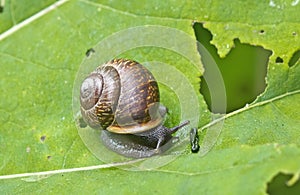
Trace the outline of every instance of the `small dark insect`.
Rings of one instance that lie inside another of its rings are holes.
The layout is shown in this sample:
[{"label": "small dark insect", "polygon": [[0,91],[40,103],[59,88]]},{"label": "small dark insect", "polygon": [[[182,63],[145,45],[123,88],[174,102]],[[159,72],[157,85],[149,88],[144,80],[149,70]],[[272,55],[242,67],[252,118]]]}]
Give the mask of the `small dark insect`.
[{"label": "small dark insect", "polygon": [[91,48],[87,50],[85,54],[86,54],[87,58],[88,57],[93,53],[95,53],[95,50],[92,48]]},{"label": "small dark insect", "polygon": [[192,153],[196,153],[198,152],[200,148],[199,143],[199,138],[197,128],[192,128],[190,132],[190,137],[191,149]]}]

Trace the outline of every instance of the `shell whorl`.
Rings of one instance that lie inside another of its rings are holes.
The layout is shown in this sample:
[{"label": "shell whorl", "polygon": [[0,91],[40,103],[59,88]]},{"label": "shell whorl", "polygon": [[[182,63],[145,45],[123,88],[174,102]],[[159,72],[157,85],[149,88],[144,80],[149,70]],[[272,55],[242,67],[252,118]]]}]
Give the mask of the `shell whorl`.
[{"label": "shell whorl", "polygon": [[[80,93],[81,95],[81,112],[84,119],[90,127],[98,129],[99,128],[104,129],[108,127],[112,123],[114,119],[114,112],[116,108],[118,102],[120,91],[120,80],[117,70],[110,66],[102,66],[104,67],[99,67],[94,71],[83,81]],[[83,101],[83,94],[88,94],[89,100]],[[84,102],[88,102],[89,106],[85,106]],[[86,86],[90,89],[83,90]],[[90,83],[92,84],[85,84]]]},{"label": "shell whorl", "polygon": [[159,91],[157,83],[152,74],[142,65],[134,61],[119,59],[115,59],[101,66],[100,66],[85,79],[81,87],[81,110],[84,120],[93,128],[100,128],[117,133],[131,133],[131,134],[143,132],[162,124],[163,118],[159,113]]}]

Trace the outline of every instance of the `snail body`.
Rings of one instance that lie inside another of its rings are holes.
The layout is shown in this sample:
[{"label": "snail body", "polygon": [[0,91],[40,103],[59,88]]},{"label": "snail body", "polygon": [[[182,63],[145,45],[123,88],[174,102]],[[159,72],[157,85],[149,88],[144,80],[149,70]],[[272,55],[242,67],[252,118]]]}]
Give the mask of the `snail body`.
[{"label": "snail body", "polygon": [[189,122],[187,121],[173,128],[167,128],[163,126],[163,123],[167,108],[159,104],[160,97],[158,85],[153,75],[143,66],[137,62],[123,59],[115,59],[100,66],[87,77],[82,83],[80,90],[80,95],[81,113],[84,120],[91,128],[104,130],[101,133],[101,140],[105,146],[114,151],[125,156],[139,158],[148,157],[162,152],[169,148],[167,142],[177,138],[171,135]]}]

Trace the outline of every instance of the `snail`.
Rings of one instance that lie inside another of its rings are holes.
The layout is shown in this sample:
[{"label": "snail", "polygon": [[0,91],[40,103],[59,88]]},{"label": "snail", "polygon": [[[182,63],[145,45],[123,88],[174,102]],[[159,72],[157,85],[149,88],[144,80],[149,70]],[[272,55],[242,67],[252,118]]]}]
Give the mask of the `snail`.
[{"label": "snail", "polygon": [[179,137],[173,137],[172,134],[190,122],[186,121],[172,128],[168,128],[163,125],[164,119],[168,109],[159,103],[160,99],[158,84],[151,72],[142,65],[135,61],[123,59],[114,59],[98,67],[83,80],[80,90],[80,100],[82,117],[86,124],[92,128],[101,130],[101,137],[102,142],[106,147],[115,152],[127,157],[138,158],[143,158],[148,157],[162,153],[170,148],[174,142],[178,141]]}]

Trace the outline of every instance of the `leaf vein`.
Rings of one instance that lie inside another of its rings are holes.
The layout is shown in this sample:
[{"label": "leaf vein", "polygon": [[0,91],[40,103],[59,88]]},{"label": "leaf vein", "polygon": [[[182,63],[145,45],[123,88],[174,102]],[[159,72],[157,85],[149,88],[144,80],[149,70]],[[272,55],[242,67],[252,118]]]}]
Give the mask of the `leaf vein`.
[{"label": "leaf vein", "polygon": [[[13,34],[24,27],[28,25],[39,18],[52,11],[58,7],[69,1],[70,0],[60,0],[46,8],[37,13],[23,21],[17,24],[16,25],[16,21],[14,21],[14,26],[6,31],[4,33],[0,34],[0,41],[1,41]],[[15,20],[13,16],[12,14],[12,19]]]},{"label": "leaf vein", "polygon": [[201,130],[203,130],[216,124],[224,120],[240,113],[257,107],[260,106],[262,106],[266,104],[283,98],[292,95],[296,95],[294,94],[300,93],[300,90],[297,90],[293,91],[287,92],[283,94],[269,99],[264,101],[258,102],[253,104],[247,105],[246,106],[242,108],[227,114],[215,120],[214,120],[207,124],[202,127],[201,126]]},{"label": "leaf vein", "polygon": [[182,21],[186,20],[187,21],[192,21],[192,19],[188,18],[176,18],[166,17],[162,17],[147,15],[140,15],[136,14],[126,11],[119,10],[115,8],[101,4],[93,2],[91,2],[87,0],[79,0],[82,2],[92,5],[109,10],[113,11],[113,12],[129,16],[134,17],[143,17],[147,18],[160,19],[173,20],[178,21],[178,20]]}]

